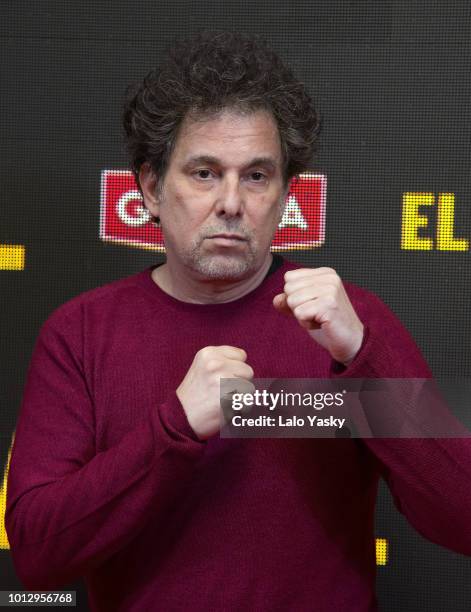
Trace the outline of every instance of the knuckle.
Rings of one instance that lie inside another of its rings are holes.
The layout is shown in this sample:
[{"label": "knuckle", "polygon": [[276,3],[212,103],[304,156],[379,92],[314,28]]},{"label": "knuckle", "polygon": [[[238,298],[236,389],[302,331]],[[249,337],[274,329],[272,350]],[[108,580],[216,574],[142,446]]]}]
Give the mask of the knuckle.
[{"label": "knuckle", "polygon": [[213,373],[218,371],[220,367],[221,363],[220,360],[216,359],[214,357],[212,358],[208,358],[208,359],[205,364],[206,370],[209,372]]},{"label": "knuckle", "polygon": [[326,295],[335,295],[338,293],[339,287],[338,283],[336,283],[334,279],[331,279],[325,286],[324,284],[324,289],[326,293]]},{"label": "knuckle", "polygon": [[249,378],[253,378],[254,376],[254,371],[252,367],[251,366],[247,366],[247,374]]},{"label": "knuckle", "polygon": [[336,294],[338,290],[338,286],[335,283],[329,282],[330,283],[325,286],[326,291],[326,295],[330,297]]},{"label": "knuckle", "polygon": [[293,280],[286,282],[284,288],[284,292],[287,296],[288,295],[294,291],[296,287],[297,283]]},{"label": "knuckle", "polygon": [[327,296],[326,297],[326,305],[330,307],[331,308],[336,308],[337,306],[337,301],[334,295],[329,295]]},{"label": "knuckle", "polygon": [[204,358],[208,358],[213,353],[214,347],[212,346],[205,346],[197,352],[197,354]]}]

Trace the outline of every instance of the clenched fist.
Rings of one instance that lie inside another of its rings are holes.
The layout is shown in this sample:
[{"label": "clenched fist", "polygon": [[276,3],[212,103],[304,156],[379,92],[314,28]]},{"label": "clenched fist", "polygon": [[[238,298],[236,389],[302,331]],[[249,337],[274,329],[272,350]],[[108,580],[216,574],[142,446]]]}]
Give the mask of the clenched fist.
[{"label": "clenched fist", "polygon": [[312,338],[329,351],[333,359],[347,366],[351,362],[359,350],[363,339],[364,327],[357,315],[350,301],[340,278],[332,268],[321,267],[319,268],[303,268],[287,271],[284,276],[285,283],[284,292],[275,296],[273,300],[273,305],[278,311],[295,317],[301,326],[307,329]]},{"label": "clenched fist", "polygon": [[243,381],[234,382],[234,391],[245,393],[253,389],[253,385],[249,382],[254,376],[254,370],[246,363],[247,355],[243,349],[226,345],[204,347],[197,352],[191,365],[185,377],[177,389],[176,394],[186,414],[188,422],[199,438],[203,440],[209,438],[218,431],[224,423],[220,402],[220,378],[232,378],[245,379],[247,383],[246,387]]}]

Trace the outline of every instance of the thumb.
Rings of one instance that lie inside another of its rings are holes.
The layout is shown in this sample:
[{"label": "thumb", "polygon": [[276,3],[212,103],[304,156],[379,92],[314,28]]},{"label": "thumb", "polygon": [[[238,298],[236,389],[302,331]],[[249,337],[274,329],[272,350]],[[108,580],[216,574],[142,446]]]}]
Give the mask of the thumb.
[{"label": "thumb", "polygon": [[273,299],[273,305],[277,311],[282,314],[289,315],[293,314],[290,308],[287,303],[287,297],[285,293],[281,293],[276,295]]}]

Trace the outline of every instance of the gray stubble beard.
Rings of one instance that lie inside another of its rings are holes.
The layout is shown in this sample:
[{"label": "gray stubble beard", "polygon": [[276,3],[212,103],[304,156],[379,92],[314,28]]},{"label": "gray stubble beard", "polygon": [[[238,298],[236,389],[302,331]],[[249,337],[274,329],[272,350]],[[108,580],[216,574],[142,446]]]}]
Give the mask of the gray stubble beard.
[{"label": "gray stubble beard", "polygon": [[218,253],[202,253],[203,237],[199,237],[194,240],[191,246],[180,254],[185,265],[196,272],[211,280],[236,280],[248,277],[251,273],[256,271],[257,265],[258,244],[252,238],[246,235],[247,241],[244,247],[245,253],[242,252],[235,254],[228,248],[228,254]]}]

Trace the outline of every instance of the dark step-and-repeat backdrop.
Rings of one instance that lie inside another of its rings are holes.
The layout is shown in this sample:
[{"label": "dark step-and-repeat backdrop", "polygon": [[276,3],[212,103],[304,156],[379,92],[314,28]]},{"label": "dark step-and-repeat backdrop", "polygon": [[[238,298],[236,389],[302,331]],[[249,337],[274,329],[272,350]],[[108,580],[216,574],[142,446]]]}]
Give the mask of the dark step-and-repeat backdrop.
[{"label": "dark step-and-repeat backdrop", "polygon": [[[79,293],[141,270],[165,258],[160,229],[151,223],[127,165],[120,126],[120,108],[126,86],[153,68],[172,39],[206,27],[262,34],[304,81],[317,104],[323,123],[317,160],[290,192],[285,215],[273,242],[273,250],[307,266],[333,266],[342,277],[377,293],[393,310],[411,332],[436,376],[456,378],[457,386],[471,397],[471,274],[470,270],[471,10],[468,2],[446,1],[389,0],[272,2],[259,0],[188,2],[180,0],[153,2],[73,2],[16,0],[2,2],[0,26],[0,142],[1,146],[0,271],[2,311],[1,323],[0,420],[0,590],[24,589],[14,571],[4,524],[8,461],[27,368],[38,330],[53,309]],[[394,507],[387,485],[381,484],[376,513],[377,591],[382,611],[470,612],[471,606],[471,559],[425,540]],[[82,582],[75,583],[79,609],[87,610],[87,598]]]}]

